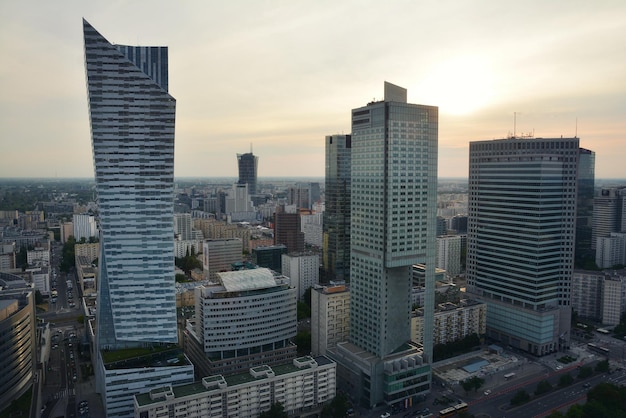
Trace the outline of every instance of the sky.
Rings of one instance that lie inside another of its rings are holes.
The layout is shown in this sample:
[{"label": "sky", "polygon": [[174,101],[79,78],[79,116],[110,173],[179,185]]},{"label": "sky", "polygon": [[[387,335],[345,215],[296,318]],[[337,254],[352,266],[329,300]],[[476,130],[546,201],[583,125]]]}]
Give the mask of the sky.
[{"label": "sky", "polygon": [[176,100],[175,177],[237,177],[236,154],[252,151],[259,156],[258,177],[324,176],[324,136],[350,132],[350,110],[383,98],[384,80],[408,89],[408,103],[439,106],[439,177],[467,177],[469,141],[504,138],[511,134],[541,137],[580,137],[580,146],[596,152],[596,178],[626,178],[626,1],[531,0],[435,1],[401,0],[231,1],[58,0],[52,1],[0,1],[0,177],[94,177],[85,82],[82,17],[113,44],[169,46],[169,92]]}]

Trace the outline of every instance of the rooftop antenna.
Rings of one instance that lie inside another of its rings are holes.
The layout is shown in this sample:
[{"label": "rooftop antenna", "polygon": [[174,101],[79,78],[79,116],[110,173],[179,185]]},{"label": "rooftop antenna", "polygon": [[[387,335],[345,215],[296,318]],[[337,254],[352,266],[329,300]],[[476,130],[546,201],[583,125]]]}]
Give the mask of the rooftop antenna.
[{"label": "rooftop antenna", "polygon": [[250,145],[250,153],[253,154],[253,147],[251,142]]},{"label": "rooftop antenna", "polygon": [[517,137],[516,136],[516,116],[517,112],[514,112],[514,129],[513,138]]},{"label": "rooftop antenna", "polygon": [[579,137],[577,135],[577,118],[576,116],[575,123],[575,138]]}]

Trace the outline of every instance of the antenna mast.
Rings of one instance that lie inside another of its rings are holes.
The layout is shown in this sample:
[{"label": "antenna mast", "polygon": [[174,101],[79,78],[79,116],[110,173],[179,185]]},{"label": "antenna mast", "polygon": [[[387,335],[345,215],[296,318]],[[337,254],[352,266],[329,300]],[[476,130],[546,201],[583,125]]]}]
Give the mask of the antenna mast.
[{"label": "antenna mast", "polygon": [[513,138],[517,137],[516,136],[516,113],[518,112],[514,112],[514,131]]}]

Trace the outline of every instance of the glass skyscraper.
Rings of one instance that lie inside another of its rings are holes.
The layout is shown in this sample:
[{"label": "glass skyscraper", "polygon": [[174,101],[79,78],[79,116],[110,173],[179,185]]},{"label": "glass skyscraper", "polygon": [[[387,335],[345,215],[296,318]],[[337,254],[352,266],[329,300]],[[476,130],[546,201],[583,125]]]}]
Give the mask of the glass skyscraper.
[{"label": "glass skyscraper", "polygon": [[349,280],[350,262],[350,207],[351,151],[352,135],[334,135],[325,137],[325,209],[323,215],[323,263],[325,275],[324,281],[335,280]]},{"label": "glass skyscraper", "polygon": [[470,142],[467,265],[467,278],[468,290],[478,295],[487,305],[487,333],[490,338],[537,355],[543,355],[568,347],[571,312],[570,299],[574,254],[578,178],[579,172],[579,138],[522,138],[514,137],[505,139]]},{"label": "glass skyscraper", "polygon": [[[97,357],[95,361],[96,391],[102,394],[107,416],[112,417],[133,416],[133,395],[158,386],[187,383],[193,381],[193,367],[175,344],[177,339],[174,267],[173,189],[175,100],[168,92],[168,52],[166,47],[121,46],[111,44],[87,22],[83,20],[86,71],[91,132],[100,221],[100,248],[95,340]],[[124,348],[159,347],[162,356],[139,356],[132,350],[133,359],[118,363],[114,358],[123,358]],[[169,367],[162,366],[165,360],[173,362]],[[117,351],[117,356],[111,358],[110,351]]]},{"label": "glass skyscraper", "polygon": [[[432,334],[434,290],[438,125],[438,107],[407,103],[407,90],[385,82],[385,99],[352,111],[351,206],[350,325],[349,343],[338,343],[334,356],[347,371],[341,373],[346,376],[362,404],[372,406],[382,402],[391,405],[409,402],[430,390],[430,362],[432,358]],[[426,263],[425,334],[423,347],[410,342],[411,268],[416,263]]]},{"label": "glass skyscraper", "polygon": [[100,349],[114,349],[149,342],[177,342],[173,240],[173,193],[175,100],[168,92],[168,51],[166,47],[149,47],[112,45],[84,20],[85,59],[92,143],[101,230],[100,245],[97,326],[97,344]]}]

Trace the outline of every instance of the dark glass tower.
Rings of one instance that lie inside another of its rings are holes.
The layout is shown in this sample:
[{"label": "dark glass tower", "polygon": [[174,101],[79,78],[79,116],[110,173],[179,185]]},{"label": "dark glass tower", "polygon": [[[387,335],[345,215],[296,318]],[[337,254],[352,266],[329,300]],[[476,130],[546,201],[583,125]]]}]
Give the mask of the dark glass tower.
[{"label": "dark glass tower", "polygon": [[253,195],[257,193],[257,179],[258,157],[251,153],[237,154],[239,178],[238,183],[241,184],[248,184],[248,191],[249,195]]},{"label": "dark glass tower", "polygon": [[335,280],[349,280],[350,262],[350,207],[351,151],[352,135],[334,135],[325,137],[325,208],[323,222],[323,263],[325,274],[324,281]]}]

